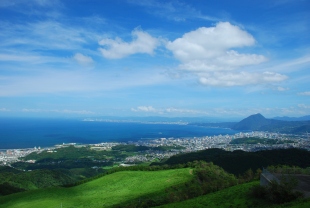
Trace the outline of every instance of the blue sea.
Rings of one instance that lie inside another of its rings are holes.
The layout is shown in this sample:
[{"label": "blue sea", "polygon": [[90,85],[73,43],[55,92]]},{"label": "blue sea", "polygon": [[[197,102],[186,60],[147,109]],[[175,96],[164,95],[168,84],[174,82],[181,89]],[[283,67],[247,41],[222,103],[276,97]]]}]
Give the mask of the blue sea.
[{"label": "blue sea", "polygon": [[210,128],[190,125],[168,124],[152,124],[128,122],[88,122],[80,120],[56,119],[34,119],[0,118],[0,149],[12,149],[40,147],[50,147],[57,144],[68,143],[91,144],[105,142],[123,142],[162,138],[182,138],[195,137],[232,134],[238,133],[235,131],[230,129],[216,128]]}]

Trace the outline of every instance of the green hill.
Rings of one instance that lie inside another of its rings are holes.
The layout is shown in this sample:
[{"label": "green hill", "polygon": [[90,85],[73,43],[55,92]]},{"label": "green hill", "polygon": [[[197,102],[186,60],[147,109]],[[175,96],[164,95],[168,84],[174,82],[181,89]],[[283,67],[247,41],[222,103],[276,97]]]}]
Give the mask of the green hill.
[{"label": "green hill", "polygon": [[37,207],[41,208],[58,207],[62,206],[65,207],[89,207],[93,208],[100,207],[108,207],[144,196],[146,195],[159,194],[169,187],[189,181],[193,178],[190,168],[182,168],[184,169],[179,169],[159,171],[123,171],[108,175],[81,185],[69,188],[58,187],[29,191],[0,197],[0,207],[7,208],[13,207],[20,208],[33,208]]},{"label": "green hill", "polygon": [[166,204],[161,207],[223,207],[270,207],[274,208],[287,207],[309,207],[310,203],[309,199],[296,201],[280,205],[275,205],[263,200],[253,198],[249,194],[251,188],[259,183],[258,181],[237,185],[237,181],[233,175],[229,174],[219,167],[212,164],[200,161],[196,161],[190,164],[193,168],[185,168],[154,171],[122,171],[110,174],[94,180],[70,188],[58,187],[43,189],[32,190],[0,197],[0,208],[30,208],[42,207],[46,208],[53,207],[87,207],[91,208],[102,207],[149,207],[162,204]]},{"label": "green hill", "polygon": [[306,208],[310,207],[310,200],[305,200],[295,201],[279,205],[275,204],[269,204],[268,202],[256,199],[249,194],[251,188],[259,183],[258,181],[254,181],[249,183],[237,185],[229,188],[212,193],[184,201],[164,205],[159,208],[200,208],[207,207],[214,208],[212,207],[223,208],[227,208],[236,207],[240,208],[257,207],[263,207],[278,208],[282,207],[299,208]]},{"label": "green hill", "polygon": [[70,184],[76,182],[70,176],[64,173],[66,171],[37,170],[35,171],[31,171],[21,172],[17,174],[11,173],[0,173],[0,196],[18,192],[18,191],[29,190],[52,187],[53,186],[60,186],[66,184]]},{"label": "green hill", "polygon": [[300,149],[281,149],[267,150],[255,152],[247,152],[239,150],[232,152],[214,148],[205,150],[183,154],[176,155],[171,157],[162,163],[153,163],[153,165],[174,165],[201,160],[208,162],[213,162],[214,164],[219,166],[228,172],[237,175],[243,174],[246,170],[251,169],[254,171],[259,168],[261,169],[268,166],[275,165],[281,165],[298,166],[303,168],[310,167],[310,152],[306,150]]},{"label": "green hill", "polygon": [[249,195],[250,189],[252,186],[259,184],[259,181],[249,182],[251,183],[242,184],[228,188],[212,193],[184,201],[176,203],[167,204],[159,207],[162,208],[202,208],[207,207],[214,208],[212,207],[221,208],[233,208],[231,207],[246,208],[250,207],[253,208],[263,208],[267,207],[274,208],[279,208],[283,207],[292,208],[310,208],[310,200],[305,200],[295,201],[279,205],[275,204],[270,204],[267,202],[259,200],[253,198]]}]

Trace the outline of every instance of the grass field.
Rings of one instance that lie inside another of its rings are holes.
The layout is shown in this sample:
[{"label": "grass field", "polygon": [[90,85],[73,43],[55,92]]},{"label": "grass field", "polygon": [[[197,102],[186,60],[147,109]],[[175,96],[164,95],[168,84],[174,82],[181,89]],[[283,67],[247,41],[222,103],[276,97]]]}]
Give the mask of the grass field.
[{"label": "grass field", "polygon": [[310,208],[310,200],[301,200],[293,202],[280,205],[273,205],[263,201],[257,200],[253,198],[248,195],[250,187],[256,185],[260,182],[256,181],[252,182],[235,186],[216,192],[181,202],[169,204],[159,207],[162,208],[202,208],[206,207],[213,208],[247,208],[251,207],[256,208],[266,208],[264,207],[273,208]]},{"label": "grass field", "polygon": [[141,196],[162,191],[167,187],[185,182],[191,179],[192,177],[190,169],[174,169],[176,170],[153,171],[126,171],[114,173],[78,186],[67,188],[58,187],[54,188],[37,190],[19,193],[6,196],[0,197],[0,207],[11,208],[52,208],[61,207],[66,208],[87,207],[91,208],[102,207],[106,207],[137,198],[141,197]]}]

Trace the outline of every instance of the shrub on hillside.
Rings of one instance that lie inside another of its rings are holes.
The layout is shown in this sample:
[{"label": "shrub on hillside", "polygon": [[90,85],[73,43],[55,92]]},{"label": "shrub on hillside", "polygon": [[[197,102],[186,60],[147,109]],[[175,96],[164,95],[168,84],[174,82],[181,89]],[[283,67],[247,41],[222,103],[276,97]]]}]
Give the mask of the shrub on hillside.
[{"label": "shrub on hillside", "polygon": [[278,183],[277,181],[273,180],[270,184],[266,186],[262,186],[258,185],[253,187],[251,190],[251,195],[257,198],[264,199],[269,201],[273,203],[279,204],[292,201],[298,198],[304,197],[302,196],[304,195],[300,192],[293,190],[297,185],[298,183],[297,179],[291,176],[282,176],[280,182]]}]

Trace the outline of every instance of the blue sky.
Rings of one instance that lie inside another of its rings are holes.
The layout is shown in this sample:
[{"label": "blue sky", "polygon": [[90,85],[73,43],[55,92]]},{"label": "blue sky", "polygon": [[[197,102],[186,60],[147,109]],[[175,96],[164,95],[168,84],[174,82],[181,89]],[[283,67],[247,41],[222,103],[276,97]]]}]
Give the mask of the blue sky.
[{"label": "blue sky", "polygon": [[69,117],[124,116],[145,116],[242,118],[255,113],[261,113],[267,117],[280,116],[301,116],[310,114],[310,0],[214,1],[193,0],[189,1],[139,0],[62,0],[0,0],[0,116]]}]

